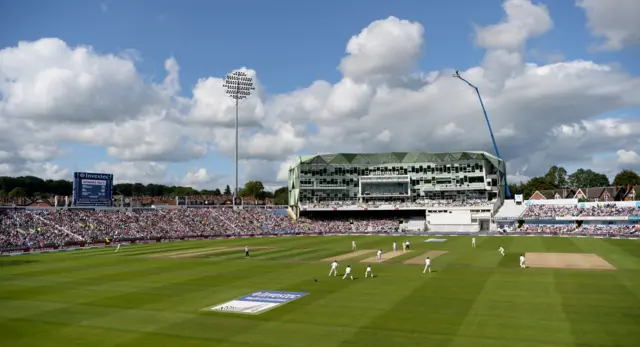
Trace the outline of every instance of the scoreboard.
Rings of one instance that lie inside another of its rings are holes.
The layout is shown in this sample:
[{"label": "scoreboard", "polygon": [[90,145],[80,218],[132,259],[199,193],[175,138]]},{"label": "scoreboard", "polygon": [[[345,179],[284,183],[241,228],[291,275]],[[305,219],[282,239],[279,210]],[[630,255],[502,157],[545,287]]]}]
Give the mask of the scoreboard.
[{"label": "scoreboard", "polygon": [[113,174],[75,172],[74,174],[73,185],[73,206],[112,206]]}]

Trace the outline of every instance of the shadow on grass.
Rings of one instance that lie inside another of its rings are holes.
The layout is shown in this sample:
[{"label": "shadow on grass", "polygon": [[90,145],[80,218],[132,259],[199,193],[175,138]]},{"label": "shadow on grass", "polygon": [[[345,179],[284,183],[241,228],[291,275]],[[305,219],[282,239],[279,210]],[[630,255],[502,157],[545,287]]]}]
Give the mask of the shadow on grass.
[{"label": "shadow on grass", "polygon": [[39,261],[31,259],[11,259],[4,261],[0,261],[0,267],[5,267],[14,266],[25,265],[39,262]]}]

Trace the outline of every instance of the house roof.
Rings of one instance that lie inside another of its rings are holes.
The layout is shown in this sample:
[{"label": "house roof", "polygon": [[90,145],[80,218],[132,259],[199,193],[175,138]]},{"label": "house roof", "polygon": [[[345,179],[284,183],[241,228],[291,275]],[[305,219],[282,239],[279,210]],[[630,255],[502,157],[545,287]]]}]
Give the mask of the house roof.
[{"label": "house roof", "polygon": [[573,198],[577,190],[576,190],[572,188],[566,188],[564,189],[540,190],[538,191],[537,192],[544,196],[547,199],[554,199],[556,194],[560,194],[558,195],[563,199]]}]

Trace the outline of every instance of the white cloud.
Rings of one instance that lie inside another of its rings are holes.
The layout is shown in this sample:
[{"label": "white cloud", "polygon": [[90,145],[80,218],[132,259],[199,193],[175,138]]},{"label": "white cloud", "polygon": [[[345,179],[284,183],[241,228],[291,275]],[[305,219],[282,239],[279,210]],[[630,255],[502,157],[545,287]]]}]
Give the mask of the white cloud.
[{"label": "white cloud", "polygon": [[180,183],[182,186],[193,187],[196,189],[204,189],[213,190],[217,188],[220,188],[218,179],[215,174],[209,172],[204,168],[201,168],[188,171],[185,176]]},{"label": "white cloud", "polygon": [[531,0],[505,0],[503,6],[506,16],[500,23],[476,29],[476,44],[482,47],[490,49],[497,49],[514,50],[521,49],[528,39],[544,34],[552,28],[553,24],[548,10],[544,4],[534,5]]},{"label": "white cloud", "polygon": [[146,184],[151,183],[163,184],[171,183],[172,179],[167,174],[165,165],[154,162],[123,162],[113,163],[101,162],[91,166],[93,171],[113,174],[115,183],[142,183]]},{"label": "white cloud", "polygon": [[638,155],[635,151],[629,150],[630,151],[624,150],[619,150],[616,152],[618,159],[618,163],[622,165],[640,165],[640,155]]},{"label": "white cloud", "polygon": [[372,80],[378,78],[396,77],[397,75],[406,73],[409,69],[413,67],[420,54],[424,38],[424,28],[420,23],[401,20],[395,17],[390,17],[384,20],[375,21],[357,35],[352,37],[349,41],[346,48],[347,56],[342,59],[339,68],[344,77],[356,80]]},{"label": "white cloud", "polygon": [[[208,188],[218,183],[220,174],[198,167],[177,178],[168,174],[170,162],[187,161],[216,151],[232,158],[234,151],[235,103],[225,94],[222,84],[224,76],[202,76],[190,92],[181,90],[178,60],[171,57],[165,61],[166,76],[158,82],[146,83],[137,68],[140,54],[105,55],[85,46],[71,47],[59,39],[43,39],[0,50],[0,157],[0,173],[20,173],[43,168],[60,155],[60,143],[77,143],[104,147],[109,155],[123,162],[95,164],[95,169],[116,174],[116,180],[185,184]],[[391,17],[376,21],[351,38],[339,67],[342,77],[336,84],[318,80],[307,87],[272,96],[263,89],[256,70],[240,68],[254,78],[256,89],[252,97],[240,102],[240,155],[245,180],[263,180],[267,186],[279,187],[286,181],[289,161],[301,154],[341,152],[494,150],[475,91],[451,76],[454,68],[416,73],[416,64],[425,45],[423,26],[418,23]],[[639,153],[640,120],[636,117],[594,117],[640,106],[640,79],[615,66],[580,60],[533,63],[525,61],[527,40],[550,31],[554,24],[546,7],[523,0],[508,0],[504,2],[505,19],[497,24],[476,28],[476,43],[487,50],[482,62],[459,73],[480,88],[499,145],[513,179],[541,174],[550,164],[595,165],[595,154],[628,151]],[[49,175],[60,171],[49,166]],[[515,168],[529,168],[526,174]],[[624,164],[622,160],[610,168]]]},{"label": "white cloud", "polygon": [[633,45],[640,43],[640,22],[637,17],[640,12],[640,1],[634,0],[618,0],[614,1],[596,0],[577,0],[576,5],[584,9],[588,20],[587,25],[595,37],[605,41],[593,47],[597,50],[620,50],[626,46]]}]

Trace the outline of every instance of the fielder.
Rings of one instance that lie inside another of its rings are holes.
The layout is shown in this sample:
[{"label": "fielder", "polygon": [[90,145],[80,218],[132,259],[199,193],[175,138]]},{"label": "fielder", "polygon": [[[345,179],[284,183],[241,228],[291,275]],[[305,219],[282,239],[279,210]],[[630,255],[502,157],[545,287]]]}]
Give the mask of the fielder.
[{"label": "fielder", "polygon": [[351,269],[349,264],[346,268],[345,273],[342,279],[344,280],[345,278],[350,277],[353,281],[353,276],[351,274]]},{"label": "fielder", "polygon": [[372,279],[373,277],[372,267],[371,266],[367,266],[365,274],[365,278],[369,277],[369,275]]},{"label": "fielder", "polygon": [[[119,251],[121,245],[119,242],[114,253]],[[118,233],[116,232],[113,237],[114,241],[118,236]]]},{"label": "fielder", "polygon": [[397,250],[397,244],[395,240],[393,243],[393,251],[396,252]]},{"label": "fielder", "polygon": [[472,247],[474,247],[475,249],[476,245],[476,240],[474,236],[472,239]]},{"label": "fielder", "polygon": [[335,261],[331,263],[331,267],[329,275],[330,277],[333,273],[333,276],[336,276],[337,274],[338,262],[334,260]]},{"label": "fielder", "polygon": [[382,251],[380,250],[378,250],[377,255],[377,260],[380,261],[382,260]]},{"label": "fielder", "polygon": [[402,243],[403,252],[406,252],[406,243],[404,240]]},{"label": "fielder", "polygon": [[406,246],[406,249],[407,251],[410,250],[410,242],[408,241],[405,242]]},{"label": "fielder", "polygon": [[423,273],[426,273],[428,271],[430,274],[431,272],[431,261],[429,257],[428,256],[425,260],[425,267],[423,271]]},{"label": "fielder", "polygon": [[352,251],[355,251],[356,249],[356,245],[355,241],[352,241],[351,245],[352,243]]},{"label": "fielder", "polygon": [[245,258],[250,258],[249,251],[249,249],[247,245],[245,248]]},{"label": "fielder", "polygon": [[504,251],[505,252],[503,247],[499,247],[499,251],[502,256],[506,256],[505,255]]},{"label": "fielder", "polygon": [[521,254],[520,257],[520,268],[526,268],[525,262],[526,262],[525,258],[523,254]]}]

